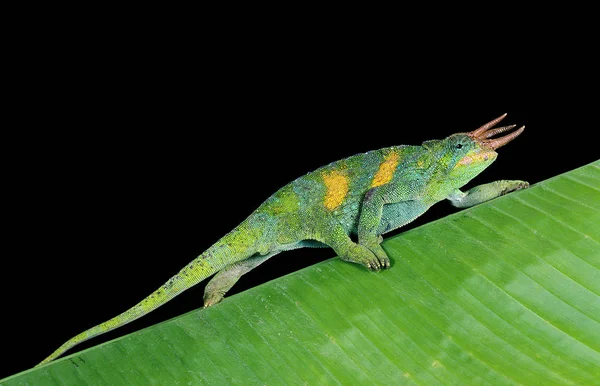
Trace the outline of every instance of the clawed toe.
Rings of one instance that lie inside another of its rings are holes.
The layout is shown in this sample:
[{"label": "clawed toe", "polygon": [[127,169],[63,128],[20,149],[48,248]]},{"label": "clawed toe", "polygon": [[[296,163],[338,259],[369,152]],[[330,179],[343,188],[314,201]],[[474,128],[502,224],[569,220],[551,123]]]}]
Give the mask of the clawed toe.
[{"label": "clawed toe", "polygon": [[382,269],[386,269],[390,267],[390,261],[386,253],[383,249],[378,243],[370,244],[366,245],[366,247],[369,251],[373,253],[374,256],[377,263],[378,270]]},{"label": "clawed toe", "polygon": [[217,292],[211,292],[213,293],[209,293],[205,294],[204,299],[204,308],[207,308],[216,304],[222,301],[224,297],[224,294],[221,294]]},{"label": "clawed toe", "polygon": [[376,259],[369,261],[366,265],[369,270],[373,271],[377,271],[381,270],[381,266],[378,260]]},{"label": "clawed toe", "polygon": [[377,244],[371,248],[358,244],[354,244],[353,248],[349,252],[351,253],[340,254],[340,258],[346,261],[361,264],[371,271],[379,271],[390,267],[390,262],[384,250]]}]

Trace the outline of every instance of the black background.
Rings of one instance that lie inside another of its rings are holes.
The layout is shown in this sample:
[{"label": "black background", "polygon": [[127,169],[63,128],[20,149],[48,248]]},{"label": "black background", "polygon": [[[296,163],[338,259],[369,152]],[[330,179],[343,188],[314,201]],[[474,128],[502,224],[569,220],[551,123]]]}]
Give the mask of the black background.
[{"label": "black background", "polygon": [[[595,122],[590,111],[562,110],[549,105],[536,107],[488,99],[485,85],[467,102],[455,87],[441,97],[425,86],[405,87],[404,79],[386,79],[387,69],[356,79],[356,69],[310,66],[252,68],[218,64],[201,71],[196,62],[183,68],[171,64],[164,67],[139,63],[129,66],[114,62],[89,69],[60,72],[64,77],[39,76],[35,95],[27,95],[35,109],[23,109],[12,133],[4,135],[3,188],[5,195],[3,206],[2,301],[0,340],[9,358],[2,361],[0,378],[32,367],[73,335],[121,313],[145,297],[242,220],[273,192],[297,177],[330,162],[357,153],[397,144],[417,144],[456,132],[469,131],[506,112],[505,124],[525,124],[525,134],[499,151],[499,159],[470,185],[501,179],[522,179],[535,183],[597,160],[600,153],[590,129]],[[331,249],[308,249],[282,253],[244,277],[234,287],[228,296],[334,256]],[[86,348],[201,307],[205,281],[144,318],[77,347]],[[455,212],[448,202],[441,202],[405,230]]]}]

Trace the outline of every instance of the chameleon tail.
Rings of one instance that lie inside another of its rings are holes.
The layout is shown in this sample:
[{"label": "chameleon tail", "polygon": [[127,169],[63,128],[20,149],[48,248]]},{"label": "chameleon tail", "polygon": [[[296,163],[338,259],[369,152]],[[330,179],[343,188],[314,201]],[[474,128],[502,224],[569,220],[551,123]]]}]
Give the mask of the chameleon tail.
[{"label": "chameleon tail", "polygon": [[247,225],[243,223],[221,239],[202,254],[187,265],[168,281],[150,295],[128,310],[109,320],[85,331],[70,339],[35,367],[43,365],[59,357],[65,352],[76,345],[94,337],[115,329],[135,320],[145,315],[166,303],[181,293],[202,281],[231,263],[243,260],[254,254],[256,242],[251,232],[247,232]]}]

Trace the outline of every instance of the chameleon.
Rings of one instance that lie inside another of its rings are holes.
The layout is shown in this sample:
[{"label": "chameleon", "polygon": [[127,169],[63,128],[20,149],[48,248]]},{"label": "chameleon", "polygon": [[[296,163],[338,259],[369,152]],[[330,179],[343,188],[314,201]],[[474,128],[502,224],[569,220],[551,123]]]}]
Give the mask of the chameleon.
[{"label": "chameleon", "polygon": [[331,247],[342,261],[362,265],[372,272],[390,268],[390,260],[381,245],[382,235],[410,223],[436,203],[446,199],[459,208],[466,208],[511,192],[529,187],[528,182],[517,180],[501,180],[477,186],[463,192],[461,188],[496,160],[497,149],[513,140],[524,131],[525,125],[513,131],[516,125],[494,127],[508,115],[504,114],[473,131],[453,134],[442,140],[428,140],[418,146],[408,145],[393,146],[352,156],[329,164],[296,179],[274,193],[243,221],[188,264],[155,291],[125,312],[79,334],[69,340],[36,366],[41,366],[57,358],[77,344],[117,328],[144,316],[193,286],[214,275],[205,287],[204,308],[219,303],[240,277],[280,252],[305,247]]}]

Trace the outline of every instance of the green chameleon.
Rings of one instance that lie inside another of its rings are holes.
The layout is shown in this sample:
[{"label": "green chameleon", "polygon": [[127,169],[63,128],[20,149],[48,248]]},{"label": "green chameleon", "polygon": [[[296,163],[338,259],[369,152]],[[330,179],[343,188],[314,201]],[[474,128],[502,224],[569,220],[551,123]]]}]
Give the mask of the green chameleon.
[{"label": "green chameleon", "polygon": [[[524,127],[498,138],[491,137],[512,130],[516,125],[494,128],[507,114],[500,117],[471,132],[454,134],[442,140],[429,140],[418,146],[393,146],[339,160],[305,175],[286,185],[271,196],[240,224],[182,269],[157,290],[127,311],[68,340],[38,366],[50,362],[77,344],[131,322],[147,314],[203,280],[216,273],[205,288],[204,301],[205,308],[218,303],[241,276],[282,251],[305,247],[331,247],[342,260],[363,265],[373,271],[390,268],[390,261],[381,245],[381,235],[411,222],[441,200],[448,199],[457,207],[469,207],[530,185],[525,181],[503,180],[481,185],[464,192],[458,190],[489,166],[497,157],[496,149],[508,143],[523,132]],[[349,235],[357,235],[357,244]]]}]

